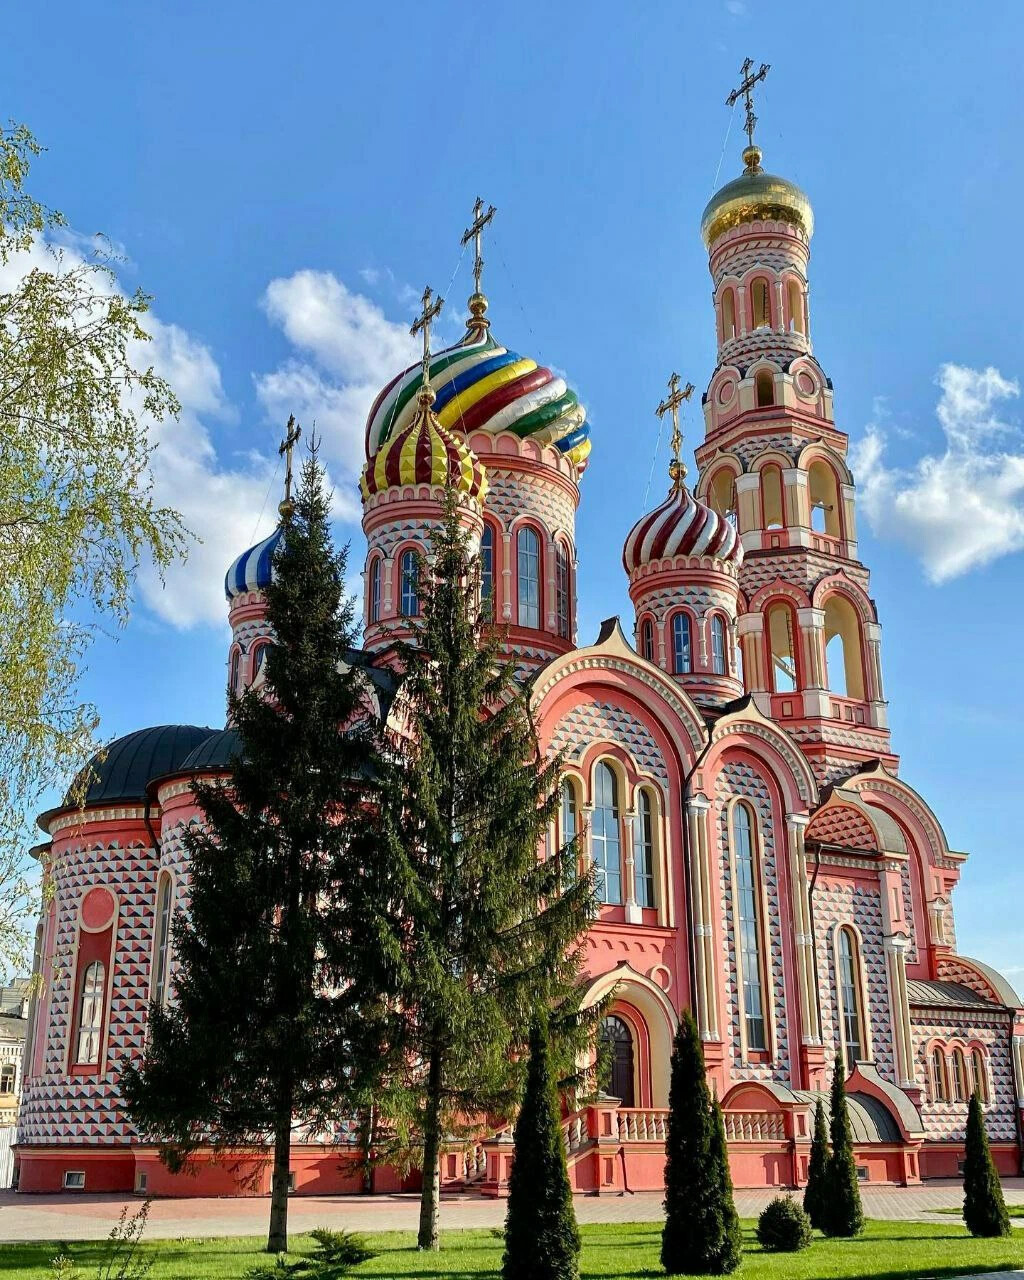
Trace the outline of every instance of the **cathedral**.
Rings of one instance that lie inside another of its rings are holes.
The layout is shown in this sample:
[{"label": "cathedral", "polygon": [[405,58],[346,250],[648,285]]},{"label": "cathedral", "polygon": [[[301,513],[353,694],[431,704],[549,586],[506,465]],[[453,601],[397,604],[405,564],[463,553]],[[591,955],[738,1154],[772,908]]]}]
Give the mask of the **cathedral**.
[{"label": "cathedral", "polygon": [[[815,217],[805,193],[764,169],[753,135],[749,65],[744,68],[749,134],[742,172],[713,195],[699,223],[712,277],[717,360],[702,397],[704,428],[691,481],[680,458],[679,408],[694,392],[674,375],[658,412],[672,423],[673,458],[666,495],[651,510],[615,512],[625,534],[622,559],[634,615],[578,642],[575,521],[592,444],[585,409],[560,375],[501,344],[481,289],[481,238],[492,213],[479,202],[463,242],[475,242],[477,276],[463,339],[449,349],[429,351],[430,295],[423,300],[424,359],[382,388],[367,416],[361,489],[366,546],[361,650],[352,654],[382,719],[391,715],[395,690],[386,650],[417,615],[417,563],[452,485],[481,564],[483,602],[527,683],[542,747],[565,758],[552,849],[579,834],[583,856],[595,865],[601,905],[587,939],[587,1000],[609,999],[602,1032],[611,1066],[599,1096],[563,1120],[572,1181],[581,1193],[661,1189],[671,1042],[681,1009],[696,1015],[711,1085],[722,1104],[735,1185],[799,1187],[806,1179],[814,1105],[827,1090],[836,1050],[843,1060],[859,1177],[868,1183],[905,1184],[959,1175],[969,1095],[979,1092],[998,1169],[1020,1173],[1024,1069],[1024,1006],[999,972],[958,952],[952,899],[967,855],[950,849],[936,812],[903,778],[889,738],[879,622],[857,543],[855,482],[846,461],[848,438],[833,419],[833,388],[812,347],[808,264]],[[151,1005],[174,1000],[173,912],[189,908],[189,870],[181,835],[200,820],[193,785],[225,774],[237,741],[232,730],[169,723],[120,737],[94,765],[83,807],[70,797],[38,819],[47,839],[38,847],[52,884],[38,923],[35,966],[45,981],[30,1010],[16,1155],[20,1191],[131,1191],[162,1195],[241,1194],[269,1187],[256,1152],[202,1160],[195,1175],[171,1175],[125,1113],[118,1086],[119,1063],[142,1052]],[[225,672],[236,693],[258,683],[270,636],[264,600],[282,527],[231,565],[225,582],[231,637]],[[443,1185],[501,1195],[511,1166],[511,1132],[505,1128],[444,1150]],[[291,1176],[296,1194],[362,1190],[340,1132],[297,1142]],[[414,1189],[417,1177],[379,1168],[374,1190]]]}]

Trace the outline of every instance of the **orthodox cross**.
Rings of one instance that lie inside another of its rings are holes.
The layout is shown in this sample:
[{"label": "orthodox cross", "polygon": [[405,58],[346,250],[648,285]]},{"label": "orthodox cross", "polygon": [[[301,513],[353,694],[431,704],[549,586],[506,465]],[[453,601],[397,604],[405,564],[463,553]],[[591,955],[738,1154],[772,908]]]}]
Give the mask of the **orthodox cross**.
[{"label": "orthodox cross", "polygon": [[675,484],[680,488],[686,473],[686,469],[680,458],[680,454],[683,437],[679,427],[679,410],[681,405],[690,399],[695,388],[693,384],[688,382],[684,388],[680,389],[680,377],[674,371],[668,382],[669,396],[658,405],[656,413],[661,420],[667,412],[672,414],[672,433],[670,441],[673,457],[670,467],[670,474]]},{"label": "orthodox cross", "polygon": [[496,208],[492,204],[484,213],[484,205],[481,198],[477,197],[473,211],[473,224],[465,230],[460,243],[464,246],[472,240],[474,244],[474,269],[475,293],[481,294],[481,285],[482,269],[484,264],[482,256],[482,230],[489,224],[496,212]]},{"label": "orthodox cross", "polygon": [[429,389],[430,331],[430,324],[440,313],[445,299],[439,296],[432,302],[432,291],[429,285],[425,288],[422,298],[422,311],[410,328],[410,332],[413,336],[422,331],[423,339],[422,372],[422,388]]},{"label": "orthodox cross", "polygon": [[757,118],[753,110],[752,92],[757,83],[764,80],[770,68],[769,64],[762,63],[757,73],[752,73],[753,60],[748,57],[744,61],[741,68],[742,81],[739,86],[730,93],[726,100],[726,105],[733,106],[741,95],[744,99],[746,114],[745,130],[748,136],[748,146],[754,146],[753,139]]},{"label": "orthodox cross", "polygon": [[294,415],[290,415],[287,425],[285,438],[279,448],[279,456],[283,456],[286,460],[285,493],[284,504],[291,505],[291,491],[293,476],[292,464],[293,450],[301,435],[301,427],[295,422]]}]

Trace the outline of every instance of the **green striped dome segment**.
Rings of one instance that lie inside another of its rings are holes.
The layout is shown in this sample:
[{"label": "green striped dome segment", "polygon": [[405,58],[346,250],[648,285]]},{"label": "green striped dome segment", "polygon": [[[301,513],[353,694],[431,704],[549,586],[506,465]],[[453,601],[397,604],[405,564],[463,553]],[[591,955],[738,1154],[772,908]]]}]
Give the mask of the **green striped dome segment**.
[{"label": "green striped dome segment", "polygon": [[[442,427],[466,434],[480,429],[494,434],[507,429],[522,438],[535,438],[539,443],[556,447],[582,471],[590,451],[590,430],[584,409],[577,396],[555,372],[497,343],[489,333],[436,353],[430,361],[430,379],[436,398],[432,409]],[[421,364],[415,364],[397,375],[378,395],[367,417],[365,437],[367,460],[372,459],[383,445],[407,428],[415,418],[422,377]]]}]

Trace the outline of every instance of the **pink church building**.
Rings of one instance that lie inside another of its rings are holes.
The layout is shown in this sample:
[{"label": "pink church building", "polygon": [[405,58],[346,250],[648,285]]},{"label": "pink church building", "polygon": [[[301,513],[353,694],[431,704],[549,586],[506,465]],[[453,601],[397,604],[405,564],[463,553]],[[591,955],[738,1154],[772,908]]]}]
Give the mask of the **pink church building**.
[{"label": "pink church building", "polygon": [[[812,348],[808,266],[814,214],[802,190],[762,170],[760,150],[748,146],[743,173],[713,196],[700,222],[712,279],[718,359],[703,396],[704,427],[692,489],[676,466],[666,498],[648,512],[608,512],[624,526],[623,564],[636,617],[605,622],[597,638],[576,642],[576,515],[592,440],[584,409],[560,376],[499,344],[477,284],[463,341],[432,356],[426,390],[418,364],[394,377],[369,410],[362,489],[366,543],[363,649],[353,654],[384,717],[393,696],[386,637],[417,612],[415,552],[424,549],[446,484],[454,484],[481,558],[485,601],[528,681],[542,746],[565,753],[555,845],[577,833],[598,871],[603,904],[588,937],[589,999],[611,996],[603,1033],[611,1048],[611,1075],[596,1102],[564,1119],[572,1179],[581,1192],[661,1188],[670,1046],[680,1009],[695,1011],[712,1084],[723,1105],[735,1184],[797,1186],[806,1178],[813,1110],[841,1050],[861,1178],[895,1185],[958,1174],[970,1092],[980,1092],[996,1163],[1006,1175],[1021,1171],[1024,1006],[1003,976],[957,950],[953,898],[967,854],[951,850],[936,812],[901,775],[887,725],[879,623],[858,546],[847,436],[833,421],[833,389]],[[189,871],[181,834],[199,820],[193,783],[224,772],[236,740],[231,730],[167,724],[119,738],[96,767],[83,810],[67,803],[41,816],[53,889],[39,922],[36,965],[46,981],[31,1010],[17,1148],[21,1191],[76,1189],[196,1195],[241,1193],[233,1168],[208,1160],[195,1177],[170,1176],[126,1115],[118,1089],[119,1063],[142,1050],[150,1004],[174,999],[171,913],[189,908]],[[259,681],[268,634],[264,595],[280,530],[232,564],[225,581],[232,634],[227,670],[236,691]],[[500,1193],[512,1158],[509,1132],[445,1152],[444,1183]],[[312,1140],[294,1149],[296,1193],[359,1189],[340,1146]],[[386,1168],[375,1175],[379,1191],[400,1181]]]}]

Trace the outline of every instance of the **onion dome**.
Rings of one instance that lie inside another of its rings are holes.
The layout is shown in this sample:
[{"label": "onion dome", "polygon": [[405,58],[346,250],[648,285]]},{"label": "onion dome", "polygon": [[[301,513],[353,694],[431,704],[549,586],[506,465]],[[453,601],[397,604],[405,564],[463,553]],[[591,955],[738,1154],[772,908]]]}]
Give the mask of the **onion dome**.
[{"label": "onion dome", "polygon": [[[136,731],[115,740],[89,762],[65,796],[63,806],[71,806],[145,800],[148,783],[157,777],[176,771],[198,746],[217,732],[213,728],[191,725],[165,725]],[[87,782],[84,798],[76,793],[82,781]]]},{"label": "onion dome", "polygon": [[709,556],[738,566],[742,563],[743,549],[737,531],[729,521],[695,498],[681,481],[674,484],[666,500],[653,511],[639,520],[628,536],[623,551],[623,564],[628,574],[649,563],[678,555]]},{"label": "onion dome", "polygon": [[467,443],[443,427],[430,409],[430,388],[416,396],[417,417],[386,439],[364,467],[359,485],[364,499],[394,486],[422,484],[440,487],[452,485],[458,493],[482,503],[487,492],[487,478],[485,468]]},{"label": "onion dome", "polygon": [[808,238],[812,236],[814,223],[812,207],[806,194],[795,184],[783,178],[766,173],[761,167],[761,150],[751,145],[742,154],[747,167],[741,176],[728,183],[712,196],[702,215],[701,233],[706,249],[724,232],[742,223],[758,221],[783,221],[799,226]]},{"label": "onion dome", "polygon": [[229,601],[245,593],[266,588],[272,580],[273,558],[284,532],[283,525],[279,525],[270,536],[243,553],[233,563],[225,576],[225,594]]},{"label": "onion dome", "polygon": [[[458,345],[436,352],[430,359],[429,380],[437,396],[433,409],[442,428],[468,434],[479,429],[494,434],[506,430],[556,448],[583,471],[591,448],[586,411],[563,378],[529,358],[498,345],[485,326],[477,324]],[[366,456],[371,462],[386,443],[400,435],[417,417],[417,392],[423,382],[420,362],[400,373],[378,394],[366,422]]]}]

